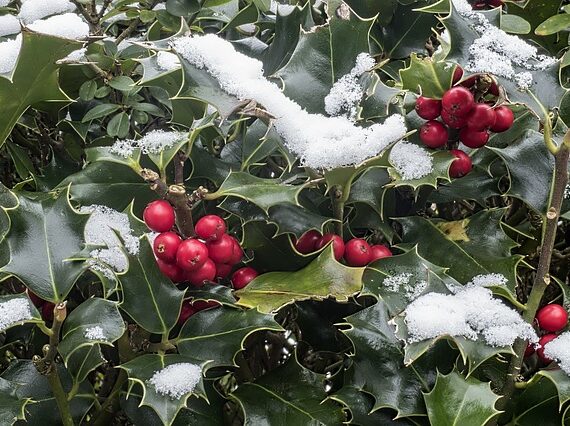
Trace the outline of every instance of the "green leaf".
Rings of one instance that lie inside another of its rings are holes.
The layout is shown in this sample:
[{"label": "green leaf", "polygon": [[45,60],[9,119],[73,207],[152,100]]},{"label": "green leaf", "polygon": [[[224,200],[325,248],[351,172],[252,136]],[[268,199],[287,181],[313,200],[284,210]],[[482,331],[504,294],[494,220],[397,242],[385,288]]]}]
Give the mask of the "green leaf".
[{"label": "green leaf", "polygon": [[190,396],[206,397],[202,375],[193,390],[183,395],[177,399],[171,397],[157,392],[155,387],[149,381],[155,373],[170,365],[180,363],[188,363],[193,364],[203,369],[204,365],[191,358],[176,354],[161,355],[155,354],[145,354],[119,366],[127,372],[129,379],[129,390],[136,383],[140,384],[144,390],[141,405],[150,407],[158,414],[164,425],[170,426],[181,409],[185,407]]},{"label": "green leaf", "polygon": [[538,372],[535,376],[542,376],[551,381],[555,386],[558,394],[559,404],[559,411],[561,411],[563,407],[570,399],[570,377],[562,370],[560,368],[551,370],[547,369],[543,369]]},{"label": "green leaf", "polygon": [[111,104],[99,104],[93,108],[88,111],[82,119],[82,123],[86,123],[95,119],[102,118],[112,114],[121,108],[121,105]]},{"label": "green leaf", "polygon": [[128,92],[134,88],[132,87],[136,84],[135,83],[130,77],[124,76],[118,76],[111,79],[108,84],[113,88],[120,91],[127,92]]},{"label": "green leaf", "polygon": [[141,327],[150,332],[163,334],[168,332],[176,325],[182,302],[184,292],[177,289],[173,283],[161,273],[158,267],[148,239],[144,237],[141,242],[139,255],[134,256],[126,252],[129,264],[128,271],[117,275],[121,285],[123,300],[120,307],[138,323]]},{"label": "green leaf", "polygon": [[327,395],[324,390],[324,376],[314,373],[298,364],[297,360],[291,359],[287,363],[278,367],[254,382],[241,384],[231,395],[242,408],[245,416],[244,424],[248,426],[267,424],[275,425],[285,423],[297,426],[325,424],[326,425],[340,424],[344,421],[344,417],[341,406],[329,399],[325,399]]},{"label": "green leaf", "polygon": [[7,324],[5,328],[0,328],[0,332],[4,332],[8,329],[12,327],[17,325],[21,325],[25,323],[34,323],[36,324],[43,323],[43,319],[35,306],[29,298],[24,292],[19,294],[15,294],[0,296],[0,304],[1,304],[17,299],[24,301],[28,304],[31,315],[29,319],[22,320],[15,323]]},{"label": "green leaf", "polygon": [[424,415],[425,407],[421,392],[429,390],[429,385],[435,381],[436,368],[448,370],[455,359],[455,353],[446,345],[440,344],[424,357],[416,362],[410,367],[404,365],[404,352],[402,344],[395,334],[394,326],[389,324],[390,318],[388,308],[382,299],[375,304],[347,318],[346,323],[352,327],[344,332],[354,345],[354,349],[351,356],[352,366],[347,372],[346,382],[374,396],[375,402],[371,411],[375,411],[381,408],[388,407],[397,411],[399,417]]},{"label": "green leaf", "polygon": [[562,417],[559,411],[558,394],[555,384],[550,380],[539,375],[535,375],[533,379],[528,382],[528,386],[518,396],[515,401],[512,423],[516,425],[525,426],[533,426],[537,425],[546,426],[560,426],[562,424]]},{"label": "green leaf", "polygon": [[347,3],[360,17],[371,18],[375,17],[381,25],[386,25],[391,21],[396,10],[398,4],[397,0],[388,0],[379,2],[375,0],[348,0]]},{"label": "green leaf", "polygon": [[208,368],[224,365],[229,366],[235,365],[234,357],[237,352],[243,349],[245,339],[251,334],[260,330],[266,330],[283,331],[272,315],[263,314],[254,309],[244,310],[223,306],[215,309],[201,311],[189,318],[184,325],[177,340],[177,344],[180,354],[191,357],[202,362],[209,361]]},{"label": "green leaf", "polygon": [[93,99],[97,90],[97,85],[96,81],[92,80],[87,80],[89,81],[86,81],[80,86],[79,91],[79,97],[84,101],[88,101]]},{"label": "green leaf", "polygon": [[546,36],[554,34],[563,31],[568,31],[570,28],[570,16],[567,12],[562,14],[552,16],[547,19],[535,28],[535,34],[541,36]]},{"label": "green leaf", "polygon": [[324,113],[324,100],[337,80],[349,73],[354,66],[358,54],[369,51],[369,33],[374,19],[364,20],[351,13],[348,20],[337,18],[335,9],[340,4],[337,2],[329,4],[329,12],[330,18],[327,25],[317,26],[310,32],[302,33],[295,49],[289,61],[276,75],[283,80],[284,87],[284,94],[301,105],[310,113]]},{"label": "green leaf", "polygon": [[332,246],[328,245],[317,258],[304,268],[295,272],[271,272],[258,276],[245,288],[236,292],[236,296],[240,298],[237,304],[248,307],[256,307],[262,312],[267,312],[275,311],[286,305],[295,301],[314,299],[320,300],[333,297],[340,302],[347,301],[348,297],[358,292],[361,288],[364,268],[349,268],[336,261],[333,255]]},{"label": "green leaf", "polygon": [[175,16],[188,16],[199,11],[200,9],[200,4],[198,0],[166,0],[166,10],[171,14]]},{"label": "green leaf", "polygon": [[96,162],[111,162],[121,164],[129,167],[137,173],[141,170],[140,160],[141,152],[139,148],[135,148],[132,155],[126,158],[120,155],[111,152],[110,147],[96,147],[92,148],[88,148],[85,150],[87,162],[91,163]]},{"label": "green leaf", "polygon": [[11,220],[11,227],[6,239],[10,252],[10,262],[2,268],[3,272],[16,276],[41,298],[56,303],[64,300],[78,278],[85,269],[84,262],[68,260],[81,251],[84,243],[83,230],[88,216],[76,212],[69,203],[69,187],[55,193],[36,193],[17,192],[13,193],[18,199],[18,207],[5,210]]},{"label": "green leaf", "polygon": [[439,99],[441,99],[444,93],[451,87],[453,75],[455,67],[448,63],[444,62],[437,62],[430,58],[418,58],[417,54],[412,54],[409,67],[399,71],[402,84],[402,89],[421,94],[425,97]]},{"label": "green leaf", "polygon": [[299,192],[303,189],[302,185],[296,186],[282,183],[277,179],[269,179],[259,178],[244,172],[237,172],[231,171],[218,190],[209,196],[213,199],[228,196],[234,196],[252,202],[267,212],[273,205],[289,203],[295,205],[299,205],[298,198]]},{"label": "green leaf", "polygon": [[433,389],[424,395],[429,417],[431,424],[459,424],[467,426],[477,426],[485,424],[501,413],[493,407],[500,397],[491,391],[490,383],[484,383],[472,378],[465,378],[455,371],[446,376],[439,374]]},{"label": "green leaf", "polygon": [[80,43],[67,39],[26,31],[22,32],[23,37],[22,46],[18,60],[12,74],[9,78],[0,77],[0,102],[2,106],[2,114],[0,114],[0,148],[10,134],[13,128],[21,116],[29,107],[46,101],[52,102],[67,103],[71,101],[60,88],[58,82],[58,66],[55,62],[78,48]]},{"label": "green leaf", "polygon": [[508,279],[507,288],[514,292],[516,281],[514,273],[516,266],[520,260],[519,256],[511,254],[511,249],[515,247],[516,243],[506,235],[501,226],[501,220],[504,210],[494,210],[482,211],[462,221],[456,221],[446,222],[438,220],[430,220],[419,217],[409,217],[396,219],[403,225],[403,242],[409,245],[417,244],[420,256],[436,264],[449,269],[448,274],[464,285],[475,276],[480,274],[499,273]]},{"label": "green leaf", "polygon": [[389,175],[385,168],[377,167],[370,167],[365,170],[352,185],[347,203],[347,204],[362,203],[368,204],[373,209],[377,212],[380,217],[383,217],[384,203],[387,189],[383,187],[391,182]]},{"label": "green leaf", "polygon": [[25,149],[13,143],[7,143],[7,148],[9,152],[17,172],[21,179],[24,180],[28,179],[35,171],[33,164]]},{"label": "green leaf", "polygon": [[527,34],[531,31],[531,27],[530,23],[523,18],[519,16],[515,15],[506,14],[502,16],[501,23],[501,29],[506,32],[514,34]]},{"label": "green leaf", "polygon": [[245,136],[243,140],[242,153],[242,163],[241,170],[247,170],[252,165],[263,160],[274,152],[280,145],[280,138],[274,130],[270,129],[261,120],[257,120],[250,126],[246,127],[245,132]]},{"label": "green leaf", "polygon": [[18,420],[25,420],[25,410],[27,405],[31,402],[31,398],[20,398],[17,394],[18,384],[13,382],[8,381],[0,377],[0,424],[5,425],[13,425]]},{"label": "green leaf", "polygon": [[107,361],[106,360],[101,351],[100,345],[96,344],[91,346],[85,346],[72,353],[66,363],[67,369],[72,378],[74,383],[76,386],[88,379],[88,374]]},{"label": "green leaf", "polygon": [[129,117],[127,113],[122,112],[112,117],[107,126],[107,135],[115,137],[123,138],[127,136],[129,132]]}]

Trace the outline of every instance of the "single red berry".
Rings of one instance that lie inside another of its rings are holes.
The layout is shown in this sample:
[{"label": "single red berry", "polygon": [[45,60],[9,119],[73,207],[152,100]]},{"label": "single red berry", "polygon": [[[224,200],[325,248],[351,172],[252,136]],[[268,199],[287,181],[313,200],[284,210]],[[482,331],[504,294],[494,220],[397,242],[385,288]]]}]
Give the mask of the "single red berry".
[{"label": "single red berry", "polygon": [[303,234],[300,238],[295,241],[295,247],[298,252],[305,254],[309,253],[314,252],[319,241],[322,237],[321,233],[315,230],[309,230]]},{"label": "single red berry", "polygon": [[499,87],[495,80],[493,81],[490,86],[488,90],[489,93],[495,96],[499,96],[500,90],[499,92]]},{"label": "single red berry", "polygon": [[159,258],[157,260],[157,264],[161,272],[172,281],[176,283],[184,281],[185,277],[182,269],[174,263],[169,263]]},{"label": "single red berry", "polygon": [[422,118],[429,120],[433,120],[440,116],[441,110],[441,101],[436,99],[428,98],[421,96],[416,99],[415,109],[418,115]]},{"label": "single red berry", "polygon": [[452,79],[452,84],[454,85],[458,82],[460,81],[463,76],[464,72],[462,67],[458,65],[457,65],[454,71]]},{"label": "single red berry", "polygon": [[496,119],[496,115],[492,107],[486,104],[482,103],[477,103],[474,107],[469,115],[467,122],[467,126],[472,130],[476,130],[481,131],[487,129],[491,127],[495,124]]},{"label": "single red berry", "polygon": [[485,130],[480,131],[474,130],[468,127],[464,127],[459,134],[459,138],[464,145],[470,148],[479,148],[483,146],[488,142],[489,138],[489,131]]},{"label": "single red berry", "polygon": [[42,299],[34,293],[28,289],[26,291],[29,298],[32,302],[37,308],[41,308],[46,302],[46,301]]},{"label": "single red berry", "polygon": [[422,142],[427,146],[431,148],[438,148],[443,146],[447,143],[448,137],[448,132],[446,127],[442,123],[438,121],[433,120],[427,122],[420,127],[419,136]]},{"label": "single red berry", "polygon": [[46,302],[41,306],[42,317],[44,321],[49,322],[53,321],[54,317],[54,314],[55,304],[51,302]]},{"label": "single red berry", "polygon": [[152,230],[156,232],[165,232],[170,230],[173,226],[175,222],[175,213],[173,207],[166,200],[157,200],[148,204],[143,213],[143,219],[147,226]]},{"label": "single red berry", "polygon": [[179,267],[186,271],[194,271],[200,268],[205,263],[209,256],[209,251],[205,244],[196,239],[186,239],[180,243],[176,257],[176,262]]},{"label": "single red berry", "polygon": [[345,245],[344,257],[346,261],[349,266],[358,267],[365,266],[370,262],[371,258],[371,248],[369,244],[363,239],[354,238],[348,241]]},{"label": "single red berry", "polygon": [[459,129],[465,126],[467,122],[468,116],[460,116],[449,112],[445,110],[442,110],[441,117],[444,123],[451,128],[455,129]]},{"label": "single red berry", "polygon": [[334,234],[328,233],[330,234],[324,234],[317,244],[316,249],[319,250],[325,246],[332,241],[334,256],[338,262],[343,256],[345,248],[344,242],[340,236]]},{"label": "single red berry", "polygon": [[212,241],[208,241],[206,244],[208,249],[209,257],[216,263],[228,263],[232,257],[234,249],[234,242],[230,236],[224,233],[218,240]]},{"label": "single red berry", "polygon": [[538,323],[540,328],[546,331],[552,332],[556,332],[561,330],[566,327],[568,320],[568,313],[565,308],[558,304],[548,304],[539,310],[536,316]]},{"label": "single red berry", "polygon": [[387,247],[383,245],[372,245],[371,248],[370,253],[371,251],[371,257],[370,262],[372,262],[379,259],[392,256],[392,254],[391,250]]},{"label": "single red berry", "polygon": [[449,151],[456,159],[452,163],[450,167],[449,172],[450,176],[454,178],[459,178],[464,176],[470,172],[472,168],[472,162],[469,156],[464,152],[458,149]]},{"label": "single red berry", "polygon": [[536,351],[537,354],[540,360],[545,363],[549,363],[553,360],[544,355],[545,345],[558,337],[556,334],[552,333],[551,334],[547,334],[541,337],[538,342],[539,346],[539,347]]},{"label": "single red berry", "polygon": [[453,114],[461,116],[465,116],[471,111],[475,104],[473,94],[469,90],[462,86],[454,86],[443,95],[442,102],[442,108]]},{"label": "single red berry", "polygon": [[224,220],[220,217],[216,215],[206,215],[198,220],[195,226],[195,231],[198,237],[204,240],[216,240],[220,238],[226,231],[226,225]]},{"label": "single red berry", "polygon": [[500,106],[496,108],[495,107],[494,111],[496,118],[495,124],[491,128],[492,131],[497,133],[506,131],[511,128],[514,122],[514,115],[511,109],[505,106]]},{"label": "single red berry", "polygon": [[230,258],[226,263],[233,266],[234,265],[240,263],[243,257],[243,250],[239,242],[235,237],[231,236],[230,237],[232,240],[233,244],[232,249],[232,254]]},{"label": "single red berry", "polygon": [[174,263],[176,260],[176,254],[180,244],[182,240],[179,235],[171,231],[167,231],[160,234],[156,237],[153,244],[154,252],[157,258],[169,263]]},{"label": "single red berry", "polygon": [[206,281],[213,281],[216,276],[216,265],[211,259],[207,258],[206,260],[200,268],[196,270],[190,271],[186,273],[186,278],[191,284],[195,286],[200,287],[204,285]]},{"label": "single red berry", "polygon": [[535,350],[534,345],[533,345],[529,343],[526,348],[525,351],[524,356],[525,358],[530,357],[533,353],[534,355]]},{"label": "single red berry", "polygon": [[248,285],[250,282],[258,276],[258,272],[254,269],[250,267],[243,267],[234,272],[231,278],[232,286],[233,284],[234,289],[241,289]]},{"label": "single red berry", "polygon": [[216,264],[216,277],[222,279],[228,277],[231,272],[233,268],[233,264]]}]

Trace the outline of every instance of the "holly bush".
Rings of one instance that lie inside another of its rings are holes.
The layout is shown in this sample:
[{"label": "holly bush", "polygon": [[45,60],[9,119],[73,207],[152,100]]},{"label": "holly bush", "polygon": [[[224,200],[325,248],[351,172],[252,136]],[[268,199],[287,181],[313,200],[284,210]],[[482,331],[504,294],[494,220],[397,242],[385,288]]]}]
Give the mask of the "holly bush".
[{"label": "holly bush", "polygon": [[424,425],[553,425],[570,423],[570,335],[567,331],[569,301],[570,213],[568,174],[570,107],[567,41],[570,8],[560,0],[437,0],[139,0],[0,0],[0,232],[1,424],[81,424]]}]

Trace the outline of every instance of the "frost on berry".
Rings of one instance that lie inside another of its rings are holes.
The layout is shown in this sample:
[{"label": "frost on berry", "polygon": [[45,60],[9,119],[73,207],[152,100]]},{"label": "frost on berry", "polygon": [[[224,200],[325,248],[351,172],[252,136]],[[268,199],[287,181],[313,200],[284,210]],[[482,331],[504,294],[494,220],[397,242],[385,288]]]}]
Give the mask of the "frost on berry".
[{"label": "frost on berry", "polygon": [[144,154],[158,154],[164,150],[172,147],[183,139],[187,137],[187,133],[175,131],[153,130],[137,140],[117,140],[112,146],[110,150],[113,153],[126,158],[132,155],[135,148],[140,148]]},{"label": "frost on berry", "polygon": [[570,332],[566,332],[561,334],[555,339],[551,341],[544,345],[544,355],[548,358],[555,360],[563,371],[570,376]]},{"label": "frost on berry", "polygon": [[[254,100],[275,117],[274,124],[276,132],[282,137],[287,148],[299,157],[303,165],[318,169],[327,169],[358,164],[381,153],[386,147],[402,138],[406,132],[404,118],[396,114],[389,117],[381,124],[375,124],[366,128],[358,126],[349,119],[343,116],[333,117],[309,113],[298,104],[284,95],[279,86],[265,78],[263,74],[263,66],[261,62],[236,51],[231,43],[213,34],[201,35],[177,38],[173,44],[174,49],[193,66],[206,71],[216,79],[224,92],[243,100]],[[329,105],[333,105],[332,98],[329,98]]]},{"label": "frost on berry", "polygon": [[0,303],[0,330],[2,331],[14,325],[33,318],[28,299],[23,297],[17,297]]},{"label": "frost on berry", "polygon": [[433,171],[433,161],[427,150],[411,143],[404,142],[400,142],[391,149],[389,158],[390,162],[404,180],[410,180],[421,179]]},{"label": "frost on berry", "polygon": [[154,373],[147,383],[153,386],[156,392],[161,395],[170,397],[172,399],[179,399],[183,396],[193,391],[200,379],[202,374],[202,370],[200,366],[190,363],[176,363],[168,366]]},{"label": "frost on berry", "polygon": [[519,314],[498,299],[494,298],[491,291],[483,287],[469,286],[458,288],[457,293],[448,295],[437,293],[429,293],[418,298],[409,305],[404,312],[409,335],[408,344],[447,335],[452,336],[461,336],[471,340],[483,339],[488,345],[498,347],[512,345],[517,338],[527,339],[533,343],[537,342],[538,338],[531,325],[523,320]]},{"label": "frost on berry", "polygon": [[89,327],[85,329],[84,336],[85,338],[91,340],[106,340],[106,335],[105,337],[104,330],[99,326],[92,326],[94,327]]}]

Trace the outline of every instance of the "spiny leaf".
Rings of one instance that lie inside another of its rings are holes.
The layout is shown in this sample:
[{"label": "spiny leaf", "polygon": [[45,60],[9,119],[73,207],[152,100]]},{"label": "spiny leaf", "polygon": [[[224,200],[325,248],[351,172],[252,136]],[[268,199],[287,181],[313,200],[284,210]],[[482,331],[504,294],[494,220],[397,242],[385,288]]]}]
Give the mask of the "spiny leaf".
[{"label": "spiny leaf", "polygon": [[435,61],[431,58],[418,58],[416,54],[412,54],[410,64],[408,68],[400,70],[400,76],[402,83],[402,88],[422,95],[428,98],[440,99],[447,90],[451,87],[455,66],[448,63]]}]

